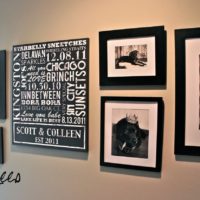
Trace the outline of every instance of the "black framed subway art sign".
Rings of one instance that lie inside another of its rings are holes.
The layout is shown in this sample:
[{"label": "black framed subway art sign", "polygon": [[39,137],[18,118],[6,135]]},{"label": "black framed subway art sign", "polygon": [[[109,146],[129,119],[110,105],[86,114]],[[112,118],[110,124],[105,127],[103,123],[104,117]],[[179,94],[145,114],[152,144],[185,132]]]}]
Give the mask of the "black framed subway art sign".
[{"label": "black framed subway art sign", "polygon": [[67,40],[19,45],[13,46],[12,63],[12,119],[13,141],[14,144],[38,145],[47,147],[62,148],[73,150],[88,151],[88,123],[89,69],[89,38],[82,39]]}]

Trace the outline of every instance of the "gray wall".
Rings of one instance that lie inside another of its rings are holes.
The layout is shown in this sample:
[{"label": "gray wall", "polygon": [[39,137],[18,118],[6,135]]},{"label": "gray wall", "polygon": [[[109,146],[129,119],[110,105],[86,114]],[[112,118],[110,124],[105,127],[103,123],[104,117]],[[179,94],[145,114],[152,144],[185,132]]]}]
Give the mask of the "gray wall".
[{"label": "gray wall", "polygon": [[[7,119],[0,122],[0,126],[4,126],[5,164],[0,166],[0,173],[14,171],[15,174],[19,172],[22,180],[19,184],[9,183],[0,186],[0,200],[33,200],[37,199],[60,200],[94,200],[113,199],[117,200],[124,199],[144,199],[163,200],[174,199],[178,200],[199,199],[200,193],[199,187],[200,171],[199,158],[180,156],[174,157],[175,95],[175,66],[174,29],[200,26],[200,0],[142,0],[138,1],[132,0],[95,0],[0,0],[0,49],[7,49]],[[11,86],[10,82],[11,66],[11,53],[12,45],[48,41],[81,38],[90,37],[90,73],[89,146],[89,154],[60,150],[56,150],[25,146],[16,146],[11,144]],[[163,147],[163,165],[161,173],[154,173],[131,170],[104,168],[99,167],[100,141],[100,99],[102,95],[141,96],[163,96],[165,103],[164,142]],[[167,85],[165,90],[139,88],[122,90],[100,90],[99,83],[99,70],[98,31],[151,26],[164,25],[167,32]]]}]

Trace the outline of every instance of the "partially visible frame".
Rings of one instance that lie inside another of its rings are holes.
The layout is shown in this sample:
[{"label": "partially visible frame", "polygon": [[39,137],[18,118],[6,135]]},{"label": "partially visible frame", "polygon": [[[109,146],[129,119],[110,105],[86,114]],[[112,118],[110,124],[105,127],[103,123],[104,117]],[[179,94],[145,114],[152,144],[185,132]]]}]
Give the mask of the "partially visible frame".
[{"label": "partially visible frame", "polygon": [[0,164],[3,164],[4,162],[4,153],[3,148],[4,150],[3,145],[3,129],[4,128],[0,127]]},{"label": "partially visible frame", "polygon": [[131,169],[136,169],[160,172],[161,171],[162,155],[163,126],[164,109],[164,105],[163,101],[161,97],[107,97],[103,96],[105,97],[101,97],[101,146],[100,165],[105,166],[124,168]]},{"label": "partially visible frame", "polygon": [[6,117],[6,52],[5,50],[1,50],[0,53],[0,119],[5,119]]},{"label": "partially visible frame", "polygon": [[128,85],[166,85],[166,31],[164,30],[164,26],[157,26],[155,27],[138,28],[130,29],[115,30],[109,31],[105,31],[99,32],[99,48],[100,56],[99,54],[100,64],[100,85],[103,86]]},{"label": "partially visible frame", "polygon": [[175,154],[180,155],[193,155],[200,156],[200,28],[191,28],[189,29],[181,29],[175,30],[175,44],[176,66],[176,110],[175,141]]}]

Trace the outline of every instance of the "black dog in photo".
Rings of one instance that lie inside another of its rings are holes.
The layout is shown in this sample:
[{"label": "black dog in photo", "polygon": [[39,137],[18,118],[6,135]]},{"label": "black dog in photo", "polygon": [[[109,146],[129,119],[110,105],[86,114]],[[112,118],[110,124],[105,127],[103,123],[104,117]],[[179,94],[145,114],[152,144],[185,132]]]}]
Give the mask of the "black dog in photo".
[{"label": "black dog in photo", "polygon": [[137,150],[142,144],[144,140],[148,135],[148,130],[142,129],[139,126],[139,124],[137,120],[137,118],[134,114],[135,119],[134,117],[132,121],[128,116],[127,116],[119,121],[118,122],[116,125],[116,137],[117,145],[116,147],[118,152],[122,152],[126,154],[130,154]]},{"label": "black dog in photo", "polygon": [[129,54],[129,56],[122,56],[116,60],[116,69],[122,69],[127,67],[125,66],[121,66],[120,63],[129,63],[133,65],[143,66],[147,65],[145,63],[139,60],[138,55],[139,52],[136,50],[132,51]]}]

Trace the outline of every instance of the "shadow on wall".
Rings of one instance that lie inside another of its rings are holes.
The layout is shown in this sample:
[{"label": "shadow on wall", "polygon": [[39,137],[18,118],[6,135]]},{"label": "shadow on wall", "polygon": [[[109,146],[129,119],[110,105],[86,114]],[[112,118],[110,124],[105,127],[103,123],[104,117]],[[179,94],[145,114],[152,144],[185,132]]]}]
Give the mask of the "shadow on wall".
[{"label": "shadow on wall", "polygon": [[137,86],[116,86],[118,87],[114,86],[101,86],[100,89],[103,90],[163,90],[167,89],[167,85],[166,87],[167,83],[166,85],[158,85],[160,86],[153,85]]},{"label": "shadow on wall", "polygon": [[117,168],[111,167],[107,167],[101,166],[100,169],[101,172],[105,172],[118,174],[127,175],[131,175],[140,177],[153,178],[161,178],[161,172],[155,172],[147,171],[139,170],[129,169],[131,170],[127,169]]},{"label": "shadow on wall", "polygon": [[88,160],[88,153],[86,152],[72,151],[64,149],[49,148],[41,147],[37,147],[37,148],[29,146],[23,145],[12,145],[11,150],[13,152],[23,153],[26,154],[39,155],[55,157],[68,158],[73,159],[84,160]]},{"label": "shadow on wall", "polygon": [[200,162],[200,157],[198,156],[193,156],[189,155],[191,156],[180,155],[176,155],[175,157],[176,161],[180,161],[193,162]]}]

